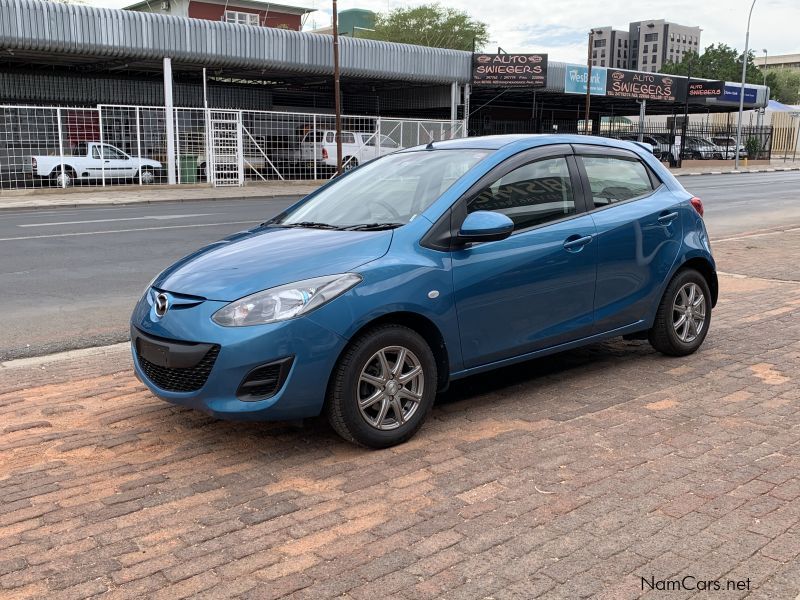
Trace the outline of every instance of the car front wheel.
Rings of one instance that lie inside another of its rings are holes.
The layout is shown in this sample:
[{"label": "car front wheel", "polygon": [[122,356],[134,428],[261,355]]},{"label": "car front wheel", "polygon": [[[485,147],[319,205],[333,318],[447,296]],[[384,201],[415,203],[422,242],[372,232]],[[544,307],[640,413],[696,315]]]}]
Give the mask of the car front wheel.
[{"label": "car front wheel", "polygon": [[695,352],[703,342],[707,334],[711,319],[711,297],[708,285],[704,277],[698,272],[692,269],[687,269],[678,273],[669,284],[659,305],[654,324],[649,333],[649,341],[654,348],[664,354],[672,356],[684,356]]},{"label": "car front wheel", "polygon": [[328,418],[335,431],[345,439],[372,448],[384,448],[399,444],[411,438],[422,425],[433,404],[437,386],[437,369],[435,357],[425,340],[414,331],[401,325],[386,324],[367,331],[350,345],[335,368],[326,399],[326,410]]}]

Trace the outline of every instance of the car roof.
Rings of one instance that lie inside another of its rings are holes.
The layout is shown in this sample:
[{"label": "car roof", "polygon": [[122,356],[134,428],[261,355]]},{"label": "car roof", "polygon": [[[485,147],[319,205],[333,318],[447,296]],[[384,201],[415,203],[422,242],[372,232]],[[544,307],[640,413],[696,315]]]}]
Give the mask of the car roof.
[{"label": "car roof", "polygon": [[[511,135],[497,135],[462,138],[433,142],[433,149],[475,149],[498,150],[512,146],[517,150],[522,150],[546,145],[561,144],[592,144],[626,149],[630,150],[634,144],[626,141],[597,136],[569,134],[513,134]],[[408,150],[420,149],[427,147],[423,145]],[[641,150],[641,147],[635,146]]]}]

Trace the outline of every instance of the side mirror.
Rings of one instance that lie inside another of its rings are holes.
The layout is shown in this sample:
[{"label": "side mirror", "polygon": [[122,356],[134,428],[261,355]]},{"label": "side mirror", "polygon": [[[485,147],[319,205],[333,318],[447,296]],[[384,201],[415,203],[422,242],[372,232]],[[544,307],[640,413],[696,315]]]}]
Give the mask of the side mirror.
[{"label": "side mirror", "polygon": [[510,236],[514,228],[514,222],[508,217],[500,213],[489,211],[476,211],[469,214],[462,224],[458,234],[458,240],[463,243],[473,243],[502,240]]}]

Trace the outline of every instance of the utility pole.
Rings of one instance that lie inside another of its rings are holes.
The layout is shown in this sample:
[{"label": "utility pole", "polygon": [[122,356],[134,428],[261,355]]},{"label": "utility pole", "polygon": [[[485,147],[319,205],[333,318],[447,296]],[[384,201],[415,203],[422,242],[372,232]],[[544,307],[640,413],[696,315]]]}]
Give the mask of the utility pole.
[{"label": "utility pole", "polygon": [[687,72],[687,84],[682,127],[681,142],[678,154],[678,168],[682,167],[682,161],[685,153],[684,150],[687,146],[687,138],[688,114],[689,94],[689,90],[691,83],[692,68],[693,64],[692,55],[690,55]]},{"label": "utility pole", "polygon": [[738,170],[740,157],[741,134],[743,110],[744,98],[745,92],[746,74],[749,46],[749,32],[752,13],[756,0],[753,0],[748,17],[746,35],[746,41],[743,55],[742,56],[743,63],[738,116],[735,159],[735,170]]},{"label": "utility pole", "polygon": [[340,90],[339,44],[338,25],[338,17],[337,0],[332,0],[333,4],[332,24],[333,36],[334,85],[335,103],[335,121],[336,137],[337,159],[337,175],[341,175],[342,171],[342,140]]},{"label": "utility pole", "polygon": [[587,85],[585,105],[585,123],[584,130],[586,134],[590,134],[589,123],[590,116],[591,92],[592,58],[593,43],[594,37],[594,30],[592,29],[589,33],[589,37],[587,61]]}]

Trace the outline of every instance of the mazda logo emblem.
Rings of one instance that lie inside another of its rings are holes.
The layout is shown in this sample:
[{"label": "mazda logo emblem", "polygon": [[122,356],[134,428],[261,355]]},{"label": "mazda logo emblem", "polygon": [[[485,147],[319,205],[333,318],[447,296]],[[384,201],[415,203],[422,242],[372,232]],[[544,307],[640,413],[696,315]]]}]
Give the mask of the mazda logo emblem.
[{"label": "mazda logo emblem", "polygon": [[166,313],[168,309],[169,305],[169,300],[167,296],[163,293],[158,293],[155,298],[155,302],[154,306],[155,312],[158,317],[163,317]]}]

